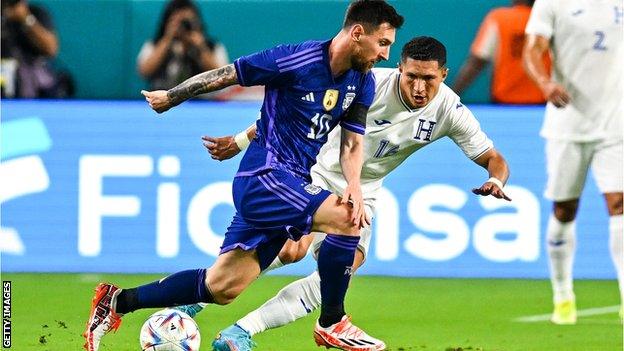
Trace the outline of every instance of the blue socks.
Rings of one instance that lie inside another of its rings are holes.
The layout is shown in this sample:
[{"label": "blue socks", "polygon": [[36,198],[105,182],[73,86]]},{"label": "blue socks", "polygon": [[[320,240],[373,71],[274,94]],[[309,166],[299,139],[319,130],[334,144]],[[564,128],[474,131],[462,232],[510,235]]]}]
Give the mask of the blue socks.
[{"label": "blue socks", "polygon": [[210,291],[206,289],[205,283],[206,269],[197,269],[178,272],[160,280],[132,289],[123,289],[117,297],[116,313],[127,313],[139,309],[157,307],[167,307],[191,304],[198,302],[205,302],[209,303],[214,302]]},{"label": "blue socks", "polygon": [[321,295],[322,299],[321,314],[319,320],[319,324],[325,328],[340,321],[345,314],[344,309],[344,300],[349,283],[353,263],[356,249],[360,238],[359,236],[349,236],[328,234],[321,245],[318,255],[318,269],[321,280]]}]

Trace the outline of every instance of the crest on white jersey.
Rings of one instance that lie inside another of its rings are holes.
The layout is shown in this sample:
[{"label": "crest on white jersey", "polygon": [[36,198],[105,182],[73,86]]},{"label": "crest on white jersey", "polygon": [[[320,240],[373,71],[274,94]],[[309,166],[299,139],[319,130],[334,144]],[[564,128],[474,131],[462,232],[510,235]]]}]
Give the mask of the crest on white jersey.
[{"label": "crest on white jersey", "polygon": [[323,106],[326,111],[329,111],[333,109],[338,101],[339,91],[334,89],[328,89],[325,94],[325,95],[323,99]]},{"label": "crest on white jersey", "polygon": [[346,93],[344,100],[343,98],[342,108],[343,110],[347,110],[353,101],[356,95],[356,94],[352,92],[347,92],[349,93]]}]

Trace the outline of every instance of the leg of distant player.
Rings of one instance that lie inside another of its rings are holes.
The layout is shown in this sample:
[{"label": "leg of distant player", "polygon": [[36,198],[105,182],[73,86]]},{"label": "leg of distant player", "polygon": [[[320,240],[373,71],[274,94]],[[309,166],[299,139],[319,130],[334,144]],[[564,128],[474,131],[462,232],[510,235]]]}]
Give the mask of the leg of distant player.
[{"label": "leg of distant player", "polygon": [[547,197],[553,200],[553,211],[549,219],[546,231],[546,243],[549,259],[550,272],[553,295],[554,310],[551,321],[557,324],[576,324],[576,311],[572,271],[576,242],[576,226],[575,219],[577,212],[579,200],[591,162],[593,151],[589,146],[579,143],[546,139],[546,153],[548,180],[545,193]]},{"label": "leg of distant player", "polygon": [[562,202],[555,202],[553,206],[553,213],[549,220],[547,228],[547,249],[549,257],[551,276],[551,282],[553,290],[553,299],[555,306],[555,312],[552,319],[554,323],[561,324],[570,324],[576,322],[575,307],[575,298],[573,290],[573,284],[572,269],[576,244],[575,221],[576,211],[578,207],[578,199]]},{"label": "leg of distant player", "polygon": [[[623,221],[623,192],[618,193],[610,193],[604,194],[609,212],[609,244],[611,256],[616,270],[620,294],[620,303],[624,303],[624,247],[623,234],[624,230]],[[624,311],[623,307],[620,311]],[[622,312],[620,312],[621,316],[622,318]]]},{"label": "leg of distant player", "polygon": [[[624,266],[623,227],[623,202],[624,172],[624,156],[622,153],[623,144],[621,140],[618,142],[603,142],[598,145],[592,162],[592,172],[599,189],[603,193],[609,216],[609,241],[610,253],[616,270],[619,287],[620,297],[620,303],[624,303]],[[620,308],[620,316],[623,316],[624,307]]]}]

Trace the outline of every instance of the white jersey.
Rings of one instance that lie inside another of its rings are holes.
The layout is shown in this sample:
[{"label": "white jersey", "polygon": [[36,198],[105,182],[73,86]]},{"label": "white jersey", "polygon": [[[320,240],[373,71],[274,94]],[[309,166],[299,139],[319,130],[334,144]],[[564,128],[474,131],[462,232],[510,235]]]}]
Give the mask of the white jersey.
[{"label": "white jersey", "polygon": [[[437,94],[424,108],[410,109],[401,97],[399,85],[400,74],[398,69],[375,68],[376,94],[367,116],[366,134],[364,138],[364,157],[361,180],[364,199],[374,200],[378,189],[382,186],[383,179],[413,153],[425,146],[447,135],[459,146],[467,157],[474,160],[493,147],[493,143],[480,128],[480,125],[468,108],[461,104],[460,99],[449,87],[442,83]],[[338,126],[328,135],[328,141],[321,149],[316,163],[312,168],[312,178],[321,176],[333,191],[342,194],[347,185],[342,172],[339,159],[341,138],[341,131]]]},{"label": "white jersey", "polygon": [[552,73],[553,79],[564,86],[571,96],[571,102],[564,108],[558,109],[552,103],[547,104],[546,113],[541,135],[547,138],[574,141],[591,141],[622,138],[624,111],[624,101],[622,94],[624,87],[624,46],[623,42],[624,10],[621,0],[536,0],[525,32],[529,34],[539,35],[549,39],[554,59]]}]

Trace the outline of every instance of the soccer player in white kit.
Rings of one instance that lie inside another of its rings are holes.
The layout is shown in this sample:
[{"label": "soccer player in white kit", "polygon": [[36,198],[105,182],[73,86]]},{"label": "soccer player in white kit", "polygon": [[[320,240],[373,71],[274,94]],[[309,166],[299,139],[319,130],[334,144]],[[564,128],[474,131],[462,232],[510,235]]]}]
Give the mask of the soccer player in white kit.
[{"label": "soccer player in white kit", "polygon": [[[504,159],[494,148],[492,142],[481,129],[479,124],[469,109],[462,104],[459,97],[443,82],[447,75],[446,60],[446,50],[443,44],[431,37],[416,37],[403,47],[399,69],[374,68],[376,95],[367,116],[363,166],[361,176],[362,191],[366,210],[369,216],[373,215],[378,191],[382,186],[384,178],[414,152],[443,137],[449,137],[459,146],[466,156],[487,170],[490,178],[482,185],[472,191],[476,194],[510,200],[502,190],[509,174],[507,164]],[[213,344],[214,350],[250,350],[254,344],[251,340],[251,335],[287,324],[310,313],[320,305],[320,278],[316,272],[283,288],[277,295],[230,327],[222,331]],[[340,130],[330,133],[328,141],[321,149],[311,173],[315,185],[341,194],[347,185],[338,160],[340,141]],[[213,158],[221,160],[232,157],[245,147],[254,132],[253,126],[233,137],[213,138],[204,136],[205,144]],[[270,269],[302,259],[305,255],[312,239],[303,238],[298,242],[288,242]],[[346,330],[343,339],[343,350],[383,350],[386,346],[380,340],[375,348]],[[371,239],[371,227],[361,229],[361,236],[353,267],[353,272],[364,262]],[[314,236],[312,252],[316,253],[325,235],[320,233]],[[184,310],[193,316],[197,312],[191,308]],[[348,94],[342,102],[346,107],[349,103]]]},{"label": "soccer player in white kit", "polygon": [[[621,298],[624,298],[622,199],[623,195],[623,136],[624,100],[621,95],[624,88],[624,54],[623,35],[624,11],[621,0],[536,0],[525,31],[527,35],[523,56],[524,64],[528,73],[541,89],[548,100],[541,135],[546,139],[547,181],[545,196],[553,201],[553,212],[549,220],[546,235],[553,292],[554,310],[551,321],[557,324],[576,324],[575,296],[573,291],[572,270],[575,247],[575,219],[581,193],[590,167],[600,191],[604,194],[609,214],[609,239],[611,256],[616,268]],[[553,59],[552,73],[547,72],[540,58],[546,50],[551,50]]]}]

